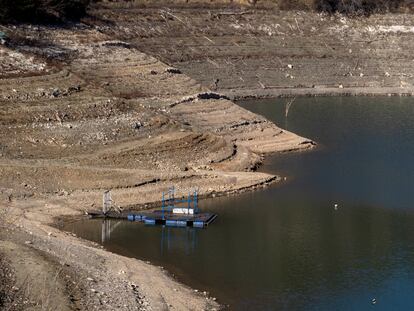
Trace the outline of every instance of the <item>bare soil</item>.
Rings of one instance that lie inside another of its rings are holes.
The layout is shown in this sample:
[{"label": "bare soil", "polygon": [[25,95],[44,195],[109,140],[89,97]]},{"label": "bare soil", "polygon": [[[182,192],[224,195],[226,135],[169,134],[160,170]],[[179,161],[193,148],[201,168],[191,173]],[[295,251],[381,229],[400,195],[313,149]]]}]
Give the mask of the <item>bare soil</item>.
[{"label": "bare soil", "polygon": [[[413,64],[411,54],[414,31],[413,14],[395,14],[373,15],[369,17],[351,18],[340,15],[331,16],[312,12],[294,11],[280,11],[268,1],[257,1],[256,6],[235,6],[231,8],[217,5],[204,6],[196,5],[165,7],[155,4],[125,6],[111,3],[100,5],[94,13],[100,20],[99,30],[131,42],[139,49],[181,69],[185,73],[201,83],[233,98],[308,95],[364,95],[413,94]],[[106,21],[115,22],[117,26],[107,25]]]},{"label": "bare soil", "polygon": [[388,15],[352,20],[339,16],[330,17],[307,12],[281,12],[269,4],[255,7],[201,2],[195,3],[146,1],[141,3],[120,1],[97,3],[83,22],[63,27],[31,25],[4,25],[9,38],[7,45],[0,45],[0,213],[1,217],[0,268],[4,280],[0,285],[0,305],[21,309],[97,310],[199,310],[220,308],[216,300],[198,293],[179,283],[160,268],[141,261],[112,254],[91,243],[55,228],[58,223],[100,208],[103,190],[110,189],[116,204],[125,209],[149,208],[159,203],[160,193],[173,184],[182,195],[197,187],[202,197],[235,193],[264,187],[279,180],[278,176],[256,172],[264,156],[271,153],[309,150],[315,142],[281,129],[271,122],[236,105],[228,98],[335,94],[412,94],[413,64],[410,58],[414,19],[409,15]]}]

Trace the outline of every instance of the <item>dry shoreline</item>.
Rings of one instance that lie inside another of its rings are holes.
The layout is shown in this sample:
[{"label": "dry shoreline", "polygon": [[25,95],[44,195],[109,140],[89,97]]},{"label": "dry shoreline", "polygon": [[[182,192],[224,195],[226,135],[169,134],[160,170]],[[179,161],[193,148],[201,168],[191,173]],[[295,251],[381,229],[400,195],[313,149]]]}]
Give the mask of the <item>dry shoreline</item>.
[{"label": "dry shoreline", "polygon": [[403,89],[395,87],[389,88],[381,88],[377,89],[367,88],[350,87],[346,88],[290,88],[272,89],[236,90],[234,91],[230,90],[223,93],[232,100],[255,99],[275,98],[284,97],[294,97],[298,96],[305,97],[322,97],[326,96],[330,97],[339,96],[367,96],[371,97],[382,96],[414,96],[414,88],[407,88]]},{"label": "dry shoreline", "polygon": [[[0,169],[2,176],[0,183],[2,223],[0,249],[1,256],[6,258],[13,275],[13,286],[7,291],[16,310],[27,307],[56,309],[107,310],[158,310],[167,309],[190,310],[214,310],[220,307],[213,299],[173,280],[164,270],[141,261],[110,253],[95,245],[50,226],[56,217],[82,215],[88,210],[100,208],[103,189],[111,189],[117,205],[127,208],[137,205],[144,208],[159,200],[160,193],[173,183],[181,194],[197,186],[201,196],[227,194],[262,186],[276,181],[276,176],[252,171],[261,161],[262,154],[279,151],[308,149],[314,146],[312,142],[276,127],[270,122],[209,91],[185,75],[170,71],[170,67],[147,55],[92,31],[84,34],[96,42],[84,44],[76,37],[77,30],[42,29],[55,46],[76,47],[77,59],[61,71],[49,70],[25,53],[15,51],[9,47],[2,47],[12,71],[22,72],[22,77],[3,77],[0,81],[1,119],[2,123]],[[23,74],[27,70],[40,70],[44,74],[33,76]],[[117,67],[112,66],[114,58],[118,63]],[[34,30],[26,29],[26,35]]]},{"label": "dry shoreline", "polygon": [[[78,217],[89,210],[100,208],[103,189],[110,189],[117,204],[125,208],[149,208],[160,200],[160,193],[173,183],[182,194],[197,186],[202,197],[225,195],[260,188],[279,181],[277,176],[256,171],[264,157],[273,153],[311,150],[314,145],[312,141],[281,129],[264,118],[239,107],[231,99],[293,96],[382,95],[414,95],[409,62],[404,69],[401,59],[409,58],[404,51],[412,33],[382,33],[379,41],[371,41],[373,34],[369,27],[386,24],[390,27],[403,19],[402,15],[374,16],[370,21],[331,19],[311,13],[278,12],[258,9],[244,14],[222,15],[223,7],[205,6],[196,11],[190,6],[171,7],[168,12],[155,6],[110,9],[113,4],[105,2],[92,10],[95,18],[64,29],[53,27],[24,25],[10,30],[16,38],[30,38],[29,42],[12,39],[8,46],[0,46],[2,61],[0,65],[0,172],[2,176],[0,183],[0,255],[7,259],[0,262],[0,270],[14,271],[5,287],[18,304],[11,309],[20,310],[26,306],[91,310],[163,310],[213,310],[220,307],[214,299],[180,284],[161,269],[141,261],[109,253],[94,244],[57,229],[59,218]],[[395,40],[401,47],[395,59],[383,54],[382,49]],[[348,41],[337,39],[344,34],[338,32],[345,24]],[[30,287],[39,288],[41,292],[29,291]],[[332,70],[334,64],[341,64],[338,70]],[[387,65],[378,71],[381,61]],[[54,284],[53,290],[43,283]],[[303,21],[296,27],[295,19]],[[376,52],[366,52],[374,46]]]}]

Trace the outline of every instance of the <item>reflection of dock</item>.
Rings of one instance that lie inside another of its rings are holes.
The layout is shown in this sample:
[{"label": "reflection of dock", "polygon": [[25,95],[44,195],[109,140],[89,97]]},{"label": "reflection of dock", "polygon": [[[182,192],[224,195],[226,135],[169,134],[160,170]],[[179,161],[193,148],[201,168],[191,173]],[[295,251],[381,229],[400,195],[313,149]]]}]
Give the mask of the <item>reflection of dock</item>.
[{"label": "reflection of dock", "polygon": [[165,251],[177,250],[179,249],[183,251],[187,254],[189,254],[195,251],[197,244],[197,229],[191,228],[187,228],[182,230],[178,230],[170,227],[162,227],[160,243],[161,253]]},{"label": "reflection of dock", "polygon": [[[188,254],[192,252],[196,249],[197,241],[197,232],[200,232],[197,229],[188,227],[183,230],[179,230],[171,227],[164,227],[164,225],[161,229],[160,244],[160,250],[162,254],[165,251],[169,251],[173,249],[180,249],[184,251]],[[101,236],[101,243],[103,244],[111,239],[111,236],[114,232],[123,222],[122,220],[108,219],[102,219],[101,228],[102,235]]]},{"label": "reflection of dock", "polygon": [[129,213],[121,212],[123,213],[109,212],[105,214],[99,212],[93,213],[89,213],[89,215],[95,218],[118,219],[122,219],[132,221],[141,222],[147,225],[163,225],[175,227],[193,227],[202,228],[206,227],[210,224],[217,218],[216,214],[207,213],[187,214],[176,214],[159,210],[151,212]]},{"label": "reflection of dock", "polygon": [[102,225],[101,240],[103,244],[105,241],[110,239],[111,235],[112,232],[119,226],[121,222],[117,221],[111,221],[111,219],[105,219],[102,223]]},{"label": "reflection of dock", "polygon": [[[202,228],[206,227],[210,224],[217,218],[217,214],[207,213],[200,213],[198,207],[198,194],[196,190],[192,195],[190,192],[187,199],[176,199],[174,187],[171,187],[168,192],[168,196],[167,200],[163,192],[162,196],[162,209],[150,212],[122,212],[118,207],[116,212],[112,210],[111,202],[113,202],[109,191],[105,191],[103,199],[103,212],[92,212],[88,214],[92,217],[98,218],[97,217],[109,219],[125,219],[130,221],[141,222],[147,225],[160,225],[172,227],[191,227]],[[176,206],[176,204],[180,205],[182,206]],[[186,204],[186,206],[181,205]]]}]

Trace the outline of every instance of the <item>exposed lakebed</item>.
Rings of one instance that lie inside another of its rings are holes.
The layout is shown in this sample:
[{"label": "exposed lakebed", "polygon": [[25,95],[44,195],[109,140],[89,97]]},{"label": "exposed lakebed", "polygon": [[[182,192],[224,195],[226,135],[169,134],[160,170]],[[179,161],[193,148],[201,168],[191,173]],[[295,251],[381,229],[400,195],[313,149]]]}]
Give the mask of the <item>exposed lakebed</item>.
[{"label": "exposed lakebed", "polygon": [[136,223],[121,222],[83,221],[71,224],[65,228],[83,237],[103,244],[106,249],[128,256],[140,258],[165,267],[185,283],[202,291],[208,291],[235,310],[364,310],[372,308],[378,310],[414,310],[414,248],[414,98],[379,97],[330,98],[299,98],[292,104],[285,118],[285,99],[245,101],[238,104],[252,111],[263,115],[282,127],[318,142],[318,147],[315,151],[292,154],[279,154],[267,158],[261,170],[287,177],[287,181],[264,190],[235,196],[217,198],[200,202],[201,209],[219,213],[219,218],[206,230],[152,227]]}]

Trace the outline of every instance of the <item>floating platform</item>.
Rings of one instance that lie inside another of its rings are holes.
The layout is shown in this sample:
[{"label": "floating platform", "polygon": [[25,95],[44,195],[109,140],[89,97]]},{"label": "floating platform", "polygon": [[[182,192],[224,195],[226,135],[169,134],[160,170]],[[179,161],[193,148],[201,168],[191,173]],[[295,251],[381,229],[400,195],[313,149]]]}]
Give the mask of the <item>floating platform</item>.
[{"label": "floating platform", "polygon": [[168,191],[168,196],[166,199],[166,194],[162,192],[162,210],[149,211],[137,213],[131,212],[122,212],[117,206],[118,213],[111,211],[113,201],[109,190],[104,192],[103,197],[103,212],[90,212],[89,215],[93,218],[101,218],[124,219],[131,221],[136,221],[145,223],[147,225],[161,225],[173,227],[191,227],[202,228],[206,227],[217,218],[217,214],[207,213],[201,213],[198,207],[198,192],[196,189],[193,193],[189,192],[187,199],[175,198],[175,187],[170,187]]},{"label": "floating platform", "polygon": [[217,218],[217,214],[208,213],[186,214],[177,214],[160,210],[155,210],[157,211],[135,213],[131,212],[127,213],[119,213],[111,212],[104,214],[101,212],[92,212],[88,214],[93,218],[103,218],[122,219],[126,220],[131,221],[141,222],[147,225],[163,225],[173,227],[191,227],[202,228],[206,227],[210,224]]}]

